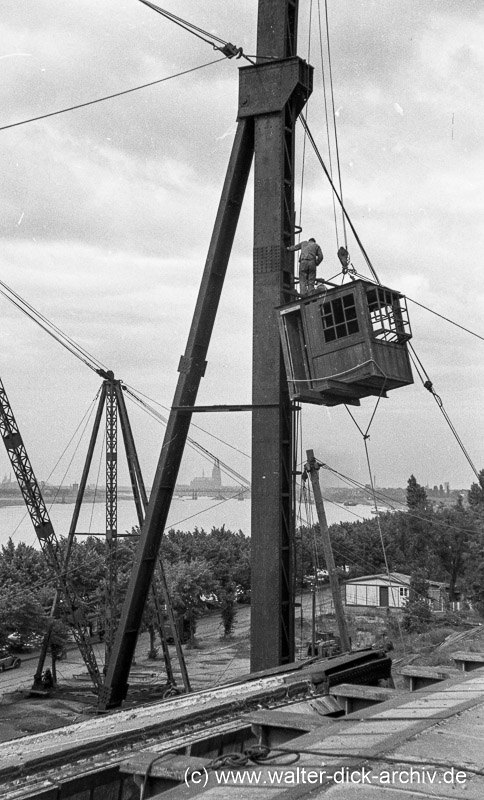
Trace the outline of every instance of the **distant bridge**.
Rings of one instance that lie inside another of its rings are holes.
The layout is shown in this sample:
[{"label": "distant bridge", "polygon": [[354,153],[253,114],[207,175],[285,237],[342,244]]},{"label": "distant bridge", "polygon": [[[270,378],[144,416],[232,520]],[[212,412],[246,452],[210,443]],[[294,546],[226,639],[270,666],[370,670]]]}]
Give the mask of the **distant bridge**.
[{"label": "distant bridge", "polygon": [[175,487],[174,496],[187,496],[196,499],[200,497],[210,497],[222,499],[248,499],[251,495],[251,491],[249,488],[240,486],[223,486],[216,488],[206,488],[181,485]]}]

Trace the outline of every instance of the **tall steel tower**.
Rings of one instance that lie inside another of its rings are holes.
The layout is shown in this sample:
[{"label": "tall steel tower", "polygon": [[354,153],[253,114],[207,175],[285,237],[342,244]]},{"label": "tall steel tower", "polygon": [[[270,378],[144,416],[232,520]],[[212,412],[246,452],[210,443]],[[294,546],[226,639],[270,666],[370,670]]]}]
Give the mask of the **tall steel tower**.
[{"label": "tall steel tower", "polygon": [[207,352],[251,165],[255,153],[254,294],[253,366],[253,414],[252,531],[253,564],[252,579],[252,671],[290,662],[294,656],[294,614],[292,561],[293,531],[292,474],[292,417],[278,331],[276,306],[288,301],[293,284],[293,258],[285,250],[294,237],[294,124],[312,89],[312,69],[296,55],[298,0],[259,0],[257,64],[240,69],[238,124],[185,353],[180,360],[178,381],[119,626],[99,704],[103,708],[119,705],[126,695],[128,677],[148,592],[173,494],[200,382],[205,370]]}]

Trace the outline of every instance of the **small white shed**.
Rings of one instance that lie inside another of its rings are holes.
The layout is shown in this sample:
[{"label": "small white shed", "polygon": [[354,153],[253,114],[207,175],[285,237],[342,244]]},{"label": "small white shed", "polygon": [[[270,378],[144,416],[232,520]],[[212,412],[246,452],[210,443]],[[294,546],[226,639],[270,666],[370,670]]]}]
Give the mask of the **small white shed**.
[{"label": "small white shed", "polygon": [[[365,606],[395,608],[404,608],[409,597],[410,575],[394,572],[389,574],[383,573],[364,576],[344,581],[344,603],[348,606]],[[445,583],[434,581],[428,581],[429,604],[435,610],[441,610],[446,606],[448,599],[448,587]]]},{"label": "small white shed", "polygon": [[344,586],[345,590],[344,601],[346,605],[350,605],[399,608],[405,606],[409,593],[410,576],[399,573],[381,574],[363,576],[345,581]]}]

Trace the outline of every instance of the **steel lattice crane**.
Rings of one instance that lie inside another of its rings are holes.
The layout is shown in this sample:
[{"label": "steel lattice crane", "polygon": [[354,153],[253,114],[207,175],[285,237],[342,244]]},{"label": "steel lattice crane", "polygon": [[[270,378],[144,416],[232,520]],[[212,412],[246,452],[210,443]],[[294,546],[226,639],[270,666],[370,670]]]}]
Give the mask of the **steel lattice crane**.
[{"label": "steel lattice crane", "polygon": [[94,685],[99,689],[102,684],[102,678],[89,637],[89,627],[84,613],[82,600],[78,597],[67,576],[59,541],[56,535],[46,506],[5,390],[3,383],[0,379],[0,433],[2,437],[43,553],[49,567],[55,576],[58,594],[61,600],[59,606],[66,621],[70,626]]},{"label": "steel lattice crane", "polygon": [[[106,667],[109,660],[112,640],[116,630],[116,581],[117,495],[117,419],[119,414],[138,520],[141,528],[148,501],[120,381],[115,379],[113,372],[98,371],[104,379],[93,429],[67,540],[67,546],[63,555],[3,384],[0,379],[0,432],[45,558],[56,579],[57,589],[51,612],[51,619],[58,607],[71,628],[95,688],[100,691],[103,681],[92,646],[89,623],[84,614],[82,603],[71,586],[66,573],[69,555],[76,528],[96,441],[99,431],[103,408],[106,407],[106,525],[108,596],[106,643]],[[175,618],[172,609],[162,563],[159,559],[160,577],[164,602],[176,649],[185,691],[191,690]],[[163,610],[153,584],[152,590],[168,680],[172,690],[176,685],[167,644]],[[33,691],[42,688],[42,673],[49,644],[51,628],[44,639],[34,680]]]},{"label": "steel lattice crane", "polygon": [[[136,508],[138,523],[141,530],[148,503],[148,499],[124,397],[125,388],[121,380],[115,378],[112,371],[97,370],[98,374],[104,378],[98,408],[79,491],[84,491],[97,437],[99,433],[102,409],[106,408],[106,546],[107,568],[106,639],[106,669],[111,655],[112,645],[118,624],[117,605],[117,465],[118,461],[117,432],[117,423],[119,418],[133,496]],[[191,689],[177,625],[170,598],[162,561],[158,558],[159,575],[164,604],[175,647],[185,691],[190,693]],[[176,686],[167,640],[163,609],[153,579],[151,589],[168,682],[171,689]]]}]

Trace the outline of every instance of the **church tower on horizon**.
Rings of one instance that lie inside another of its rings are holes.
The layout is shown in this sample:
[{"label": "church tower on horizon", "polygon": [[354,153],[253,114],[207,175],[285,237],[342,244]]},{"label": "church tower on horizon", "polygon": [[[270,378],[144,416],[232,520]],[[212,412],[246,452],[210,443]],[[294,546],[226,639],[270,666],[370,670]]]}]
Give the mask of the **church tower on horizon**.
[{"label": "church tower on horizon", "polygon": [[213,486],[217,488],[222,486],[222,480],[221,476],[220,463],[218,459],[215,459],[214,465],[212,471],[212,478]]}]

